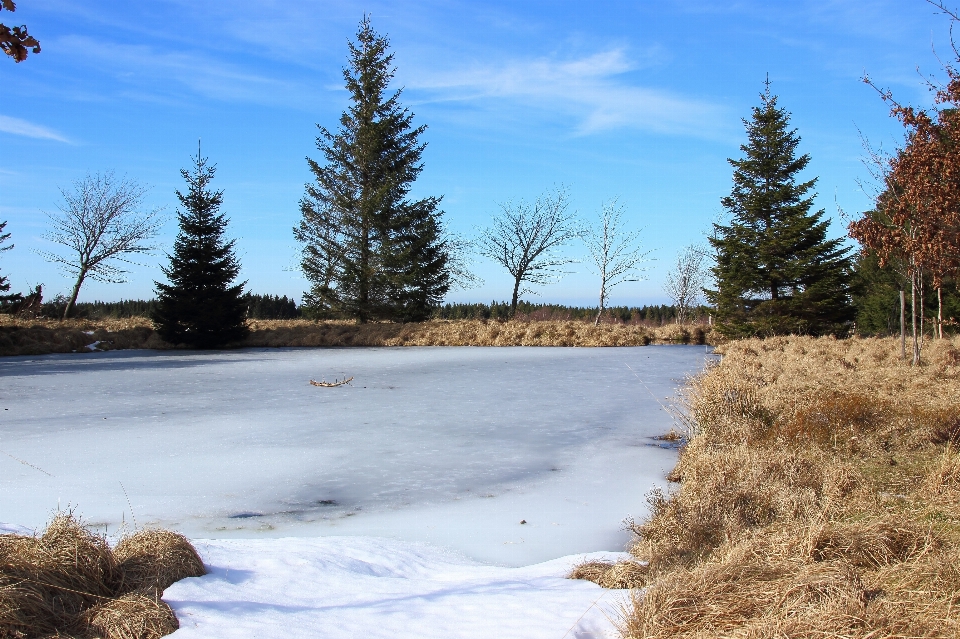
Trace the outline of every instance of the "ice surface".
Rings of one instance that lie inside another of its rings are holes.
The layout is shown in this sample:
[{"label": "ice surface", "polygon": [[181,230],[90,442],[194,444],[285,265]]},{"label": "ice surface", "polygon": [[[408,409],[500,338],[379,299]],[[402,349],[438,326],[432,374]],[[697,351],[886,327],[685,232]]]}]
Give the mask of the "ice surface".
[{"label": "ice surface", "polygon": [[[628,538],[621,525],[625,516],[643,517],[647,507],[644,496],[675,462],[675,452],[649,445],[672,424],[663,408],[684,376],[703,367],[705,347],[652,346],[635,348],[386,348],[245,350],[209,353],[130,351],[2,359],[0,369],[0,520],[30,527],[41,527],[56,507],[75,506],[88,522],[114,533],[121,521],[170,526],[196,538],[346,535],[385,537],[446,547],[472,559],[507,566],[521,566],[584,552],[622,550]],[[351,386],[316,388],[308,381],[354,376]]]},{"label": "ice surface", "polygon": [[182,580],[165,591],[164,598],[174,608],[181,624],[174,639],[258,639],[266,637],[364,639],[603,639],[617,637],[614,624],[628,596],[627,591],[603,590],[592,583],[562,578],[579,559],[617,559],[600,553],[578,557],[568,557],[518,569],[478,565],[448,555],[435,547],[368,537],[309,538],[221,540],[201,542],[197,545],[211,572],[205,577]]}]

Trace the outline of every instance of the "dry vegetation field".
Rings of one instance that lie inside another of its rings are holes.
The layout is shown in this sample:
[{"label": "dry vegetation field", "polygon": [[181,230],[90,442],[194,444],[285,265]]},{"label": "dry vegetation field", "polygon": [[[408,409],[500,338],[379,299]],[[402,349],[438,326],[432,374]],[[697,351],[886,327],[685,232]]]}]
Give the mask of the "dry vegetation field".
[{"label": "dry vegetation field", "polygon": [[105,639],[156,639],[177,630],[179,624],[174,612],[160,597],[165,589],[180,579],[206,574],[203,563],[191,544],[182,535],[164,530],[142,530],[124,538],[112,549],[106,539],[91,532],[69,513],[57,514],[41,535],[31,536],[8,534],[0,535],[0,637],[7,639],[98,637]]},{"label": "dry vegetation field", "polygon": [[638,587],[620,630],[628,638],[801,637],[854,637],[863,639],[960,636],[960,339],[926,342],[923,365],[915,369],[900,360],[895,340],[786,337],[735,342],[722,346],[723,362],[691,381],[686,392],[686,425],[692,436],[671,476],[674,488],[667,494],[650,494],[652,519],[633,524],[635,561],[614,565],[584,564],[570,576],[591,579],[607,587]]},{"label": "dry vegetation field", "polygon": [[[652,343],[709,343],[713,336],[708,327],[670,324],[655,328],[639,325],[605,324],[595,327],[591,322],[573,321],[525,321],[439,320],[409,324],[375,323],[361,325],[345,321],[273,320],[249,320],[250,335],[235,347],[355,346],[634,346]],[[157,349],[174,348],[157,337],[148,318],[103,320],[74,320],[20,319],[0,315],[0,355],[33,355],[49,353],[89,352],[88,345],[97,343],[95,350],[109,350],[139,348]]]}]

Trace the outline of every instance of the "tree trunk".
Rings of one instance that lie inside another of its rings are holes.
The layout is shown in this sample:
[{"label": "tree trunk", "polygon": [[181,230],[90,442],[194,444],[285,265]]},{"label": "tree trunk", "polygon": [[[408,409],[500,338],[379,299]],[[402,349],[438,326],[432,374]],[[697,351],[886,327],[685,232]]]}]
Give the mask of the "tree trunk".
[{"label": "tree trunk", "polygon": [[598,313],[595,320],[595,327],[598,327],[605,307],[606,289],[606,283],[605,278],[601,283],[601,287],[599,303],[599,308]]},{"label": "tree trunk", "polygon": [[905,291],[901,289],[899,292],[900,306],[900,327],[901,349],[900,359],[905,360],[906,356],[905,343],[906,345],[905,315]]},{"label": "tree trunk", "polygon": [[71,296],[64,310],[62,319],[64,320],[68,319],[70,312],[74,306],[78,297],[79,291],[85,278],[86,273],[86,269],[81,269],[76,282],[72,290]]},{"label": "tree trunk", "polygon": [[942,305],[942,287],[938,287],[937,290],[938,305],[937,328],[937,335],[938,339],[943,339],[943,334]]},{"label": "tree trunk", "polygon": [[924,339],[925,317],[924,293],[923,275],[921,271],[918,275],[918,308],[919,318],[918,341],[917,351],[921,353]]},{"label": "tree trunk", "polygon": [[515,316],[518,303],[518,298],[519,288],[521,281],[519,278],[516,278],[512,296],[511,309],[511,314],[510,312],[511,319]]},{"label": "tree trunk", "polygon": [[913,345],[913,355],[912,364],[915,366],[919,364],[920,355],[919,350],[919,345],[917,333],[917,319],[916,304],[917,298],[916,283],[917,275],[915,269],[911,274],[911,325]]}]

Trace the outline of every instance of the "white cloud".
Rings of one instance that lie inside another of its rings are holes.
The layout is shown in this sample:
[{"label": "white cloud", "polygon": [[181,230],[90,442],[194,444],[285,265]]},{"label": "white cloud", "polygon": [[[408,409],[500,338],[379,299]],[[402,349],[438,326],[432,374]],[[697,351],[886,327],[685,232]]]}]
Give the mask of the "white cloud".
[{"label": "white cloud", "polygon": [[623,75],[637,69],[639,65],[628,58],[623,49],[612,49],[576,59],[560,60],[545,58],[509,61],[495,66],[481,66],[435,74],[423,74],[411,79],[407,86],[413,90],[425,91],[435,99],[445,101],[473,101],[488,100],[511,101],[526,108],[535,108],[563,113],[575,120],[574,132],[581,135],[619,128],[634,128],[664,133],[717,137],[724,110],[717,105],[658,89],[634,85]]},{"label": "white cloud", "polygon": [[69,139],[57,132],[49,128],[18,118],[8,116],[0,115],[0,132],[32,138],[53,140],[65,143],[72,143]]},{"label": "white cloud", "polygon": [[221,61],[201,52],[163,51],[147,45],[99,44],[84,36],[67,36],[58,44],[65,53],[81,53],[111,73],[126,86],[135,85],[145,87],[148,94],[158,95],[169,94],[175,84],[207,97],[225,101],[241,101],[271,104],[301,97],[307,92],[287,82],[253,72],[239,64]]}]

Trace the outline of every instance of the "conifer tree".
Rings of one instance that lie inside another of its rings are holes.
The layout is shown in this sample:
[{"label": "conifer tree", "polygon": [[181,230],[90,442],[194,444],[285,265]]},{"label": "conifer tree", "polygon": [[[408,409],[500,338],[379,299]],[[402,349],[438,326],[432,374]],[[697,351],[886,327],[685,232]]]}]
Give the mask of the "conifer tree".
[{"label": "conifer tree", "polygon": [[400,89],[387,96],[388,86],[394,74],[388,40],[373,31],[369,17],[363,17],[355,42],[349,43],[349,61],[342,73],[353,104],[341,116],[339,129],[335,134],[320,125],[317,146],[325,160],[324,165],[307,158],[316,182],[307,185],[301,204],[302,218],[293,235],[304,245],[301,264],[304,274],[311,283],[311,290],[304,295],[304,303],[315,315],[351,317],[360,322],[379,319],[410,321],[426,319],[449,289],[448,249],[442,226],[439,196],[413,201],[406,199],[411,187],[422,170],[421,158],[425,145],[418,141],[426,126],[413,127],[413,114],[399,104]]},{"label": "conifer tree", "polygon": [[759,105],[753,108],[752,118],[744,121],[749,142],[741,146],[744,158],[728,160],[734,169],[732,193],[722,199],[722,205],[732,217],[729,225],[714,224],[710,241],[715,251],[715,264],[711,270],[718,288],[706,291],[708,299],[716,308],[719,329],[729,337],[782,334],[835,334],[844,332],[854,313],[850,295],[851,262],[841,239],[827,240],[826,235],[830,220],[823,220],[824,210],[811,212],[816,178],[798,184],[797,176],[809,163],[810,155],[795,155],[801,137],[790,126],[790,113],[777,105],[777,96],[771,94],[769,79]]},{"label": "conifer tree", "polygon": [[[0,275],[0,310],[1,310],[22,299],[22,295],[18,294],[9,294],[11,285],[7,277]],[[14,244],[6,244],[7,240],[12,236],[9,232],[3,233],[8,221],[4,221],[0,223],[0,253],[7,251],[13,248]]]},{"label": "conifer tree", "polygon": [[180,228],[169,267],[162,269],[170,284],[156,282],[157,306],[152,318],[159,334],[166,341],[198,348],[215,348],[241,339],[247,334],[243,288],[246,283],[232,284],[241,270],[234,252],[234,240],[225,241],[223,236],[229,220],[219,211],[222,201],[222,191],[213,191],[208,187],[215,174],[215,165],[210,165],[207,158],[201,158],[199,151],[191,171],[180,170],[189,187],[186,193],[175,192],[183,209],[177,211]]}]

